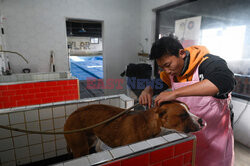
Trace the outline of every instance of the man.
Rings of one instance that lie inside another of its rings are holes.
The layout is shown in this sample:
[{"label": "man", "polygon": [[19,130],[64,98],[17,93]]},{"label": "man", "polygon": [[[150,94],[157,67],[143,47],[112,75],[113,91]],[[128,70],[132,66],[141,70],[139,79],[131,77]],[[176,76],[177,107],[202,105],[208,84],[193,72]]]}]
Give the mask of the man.
[{"label": "man", "polygon": [[[176,99],[186,103],[189,107],[191,112],[206,121],[207,125],[200,131],[194,134],[197,138],[196,166],[226,166],[233,165],[234,155],[233,149],[234,147],[233,132],[231,127],[230,114],[228,104],[230,93],[234,89],[235,83],[234,74],[229,70],[225,61],[217,56],[209,54],[208,50],[202,46],[194,46],[184,49],[178,40],[172,37],[163,37],[154,43],[151,49],[150,58],[156,60],[159,67],[163,70],[160,74],[161,79],[165,85],[163,90],[171,87],[172,91],[162,91],[155,99],[155,106],[159,106],[162,102]],[[142,92],[139,98],[140,103],[151,107],[152,97],[154,93],[154,89],[148,86]]]}]

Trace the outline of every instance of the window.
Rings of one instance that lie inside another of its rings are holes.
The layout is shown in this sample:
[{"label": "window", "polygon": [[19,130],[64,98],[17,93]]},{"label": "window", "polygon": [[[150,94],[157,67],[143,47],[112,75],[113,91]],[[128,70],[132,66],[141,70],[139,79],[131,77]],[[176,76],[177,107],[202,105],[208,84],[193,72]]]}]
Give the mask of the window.
[{"label": "window", "polygon": [[90,38],[90,43],[93,44],[99,44],[99,38]]},{"label": "window", "polygon": [[[201,35],[201,45],[205,45],[210,51],[212,53],[216,55],[218,55],[228,61],[235,60],[241,60],[243,57],[243,50],[244,42],[245,38],[246,26],[229,26],[231,27],[222,28],[218,28],[206,29],[202,30]],[[234,49],[229,49],[229,48],[233,48]]]}]

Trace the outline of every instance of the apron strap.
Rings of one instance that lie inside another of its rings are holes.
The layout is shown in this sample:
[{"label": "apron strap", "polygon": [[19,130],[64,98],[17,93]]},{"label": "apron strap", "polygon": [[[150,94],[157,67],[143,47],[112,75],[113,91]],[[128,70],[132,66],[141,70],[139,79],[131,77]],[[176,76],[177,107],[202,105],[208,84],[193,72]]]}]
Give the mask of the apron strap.
[{"label": "apron strap", "polygon": [[196,68],[192,78],[192,81],[200,81],[199,76],[199,64]]}]

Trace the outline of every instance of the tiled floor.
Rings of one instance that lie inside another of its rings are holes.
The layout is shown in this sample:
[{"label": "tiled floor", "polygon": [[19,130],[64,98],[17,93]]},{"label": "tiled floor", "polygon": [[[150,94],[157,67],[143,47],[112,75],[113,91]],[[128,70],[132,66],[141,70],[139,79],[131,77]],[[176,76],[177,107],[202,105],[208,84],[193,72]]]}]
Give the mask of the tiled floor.
[{"label": "tiled floor", "polygon": [[235,142],[235,149],[234,147],[235,153],[235,162],[234,166],[249,166],[250,164],[250,148],[247,147],[238,142]]},{"label": "tiled floor", "polygon": [[89,89],[87,86],[87,81],[79,81],[80,93],[80,97],[81,99],[86,98],[96,97],[103,96],[104,94],[103,90],[101,89]]}]

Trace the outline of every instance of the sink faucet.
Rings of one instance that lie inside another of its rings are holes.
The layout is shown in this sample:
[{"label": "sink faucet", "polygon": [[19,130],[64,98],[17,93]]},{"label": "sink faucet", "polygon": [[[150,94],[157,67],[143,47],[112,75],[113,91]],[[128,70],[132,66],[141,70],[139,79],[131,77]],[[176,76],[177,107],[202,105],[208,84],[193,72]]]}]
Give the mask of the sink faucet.
[{"label": "sink faucet", "polygon": [[24,58],[24,56],[17,52],[12,51],[0,50],[0,52],[7,53],[11,53],[19,55],[26,63],[29,63],[27,59]]}]

